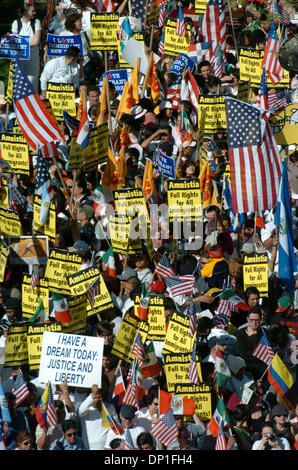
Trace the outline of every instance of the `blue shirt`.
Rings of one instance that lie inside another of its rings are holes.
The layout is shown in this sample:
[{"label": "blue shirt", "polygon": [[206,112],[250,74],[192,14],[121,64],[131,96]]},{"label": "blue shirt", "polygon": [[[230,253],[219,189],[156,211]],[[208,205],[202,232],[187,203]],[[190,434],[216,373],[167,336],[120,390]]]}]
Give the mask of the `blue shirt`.
[{"label": "blue shirt", "polygon": [[63,437],[61,438],[51,445],[50,450],[86,450],[86,448],[82,438],[78,437],[77,438],[74,444],[71,444]]}]

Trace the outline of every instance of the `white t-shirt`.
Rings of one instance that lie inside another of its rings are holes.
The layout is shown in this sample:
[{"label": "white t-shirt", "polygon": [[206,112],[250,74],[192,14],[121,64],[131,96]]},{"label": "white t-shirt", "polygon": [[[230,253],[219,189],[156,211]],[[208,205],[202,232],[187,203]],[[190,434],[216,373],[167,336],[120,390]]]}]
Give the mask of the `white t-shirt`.
[{"label": "white t-shirt", "polygon": [[[107,435],[106,438],[105,449],[111,449],[110,444],[112,440],[118,438],[124,441],[125,439],[125,430],[123,433],[119,434],[114,433],[113,429],[109,430]],[[133,425],[133,427],[129,428],[129,429],[133,443],[134,448],[138,450],[137,442],[137,438],[140,433],[145,432],[145,429],[142,427]]]},{"label": "white t-shirt", "polygon": [[[22,26],[19,32],[18,29],[18,24],[17,20],[14,20],[12,24],[11,30],[13,34],[18,34],[24,36],[30,36],[30,42],[33,38],[35,33],[34,33],[32,28],[31,26],[31,22],[23,23],[23,20],[22,22]],[[35,32],[39,30],[41,30],[41,24],[39,19],[35,19]]]},{"label": "white t-shirt", "polygon": [[[291,450],[290,445],[287,439],[280,437],[278,437],[278,443],[282,450]],[[257,450],[260,444],[261,440],[256,440],[258,441],[255,441],[252,447],[252,450]],[[267,450],[277,450],[276,448],[272,447]]]}]

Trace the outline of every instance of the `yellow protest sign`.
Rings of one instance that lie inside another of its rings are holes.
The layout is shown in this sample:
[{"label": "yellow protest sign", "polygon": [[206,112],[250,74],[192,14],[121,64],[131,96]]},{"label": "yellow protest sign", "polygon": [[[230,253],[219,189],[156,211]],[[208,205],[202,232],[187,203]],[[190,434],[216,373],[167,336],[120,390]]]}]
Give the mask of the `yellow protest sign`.
[{"label": "yellow protest sign", "polygon": [[0,188],[0,207],[3,207],[9,209],[9,194],[6,179],[4,178],[2,178],[2,184]]},{"label": "yellow protest sign", "polygon": [[176,27],[177,21],[168,18],[166,24],[165,30],[164,49],[164,55],[176,56],[180,53],[188,54],[188,48],[190,44],[190,27],[187,23],[186,28],[186,33],[185,38],[181,35],[176,34]]},{"label": "yellow protest sign", "polygon": [[22,236],[23,234],[22,226],[20,221],[19,218],[18,214],[17,214],[11,210],[0,207],[0,231],[3,235],[7,237],[12,236]]},{"label": "yellow protest sign", "polygon": [[126,253],[130,254],[143,253],[143,247],[140,238],[138,237],[131,239],[130,237],[131,221],[134,219],[131,217],[127,217],[116,214],[109,214],[109,236],[111,243],[114,252],[120,254],[125,255]]},{"label": "yellow protest sign", "polygon": [[208,0],[195,0],[195,6],[194,4],[195,12],[198,14],[204,14],[208,3]]},{"label": "yellow protest sign", "polygon": [[81,295],[85,293],[93,283],[100,276],[100,272],[98,268],[93,268],[91,267],[77,272],[73,274],[68,277],[68,281],[70,290],[70,294],[73,296]]},{"label": "yellow protest sign", "polygon": [[9,250],[5,243],[0,240],[0,282],[4,282],[4,278],[7,260]]},{"label": "yellow protest sign", "polygon": [[283,108],[276,116],[271,116],[269,122],[270,126],[273,131],[276,142],[279,145],[297,145],[298,125],[298,108],[297,104],[291,104]]},{"label": "yellow protest sign", "polygon": [[117,50],[118,37],[117,33],[119,29],[119,15],[116,13],[91,13],[90,18],[90,45],[92,50],[99,50],[106,51]]},{"label": "yellow protest sign", "polygon": [[190,221],[198,223],[203,223],[203,211],[201,201],[201,193],[199,180],[169,180],[168,185],[168,192],[167,190],[169,213],[169,222],[177,222]]},{"label": "yellow protest sign", "polygon": [[34,315],[36,311],[39,306],[41,299],[45,308],[48,318],[50,314],[49,307],[49,296],[48,283],[44,278],[40,278],[38,285],[31,290],[31,276],[26,274],[23,275],[22,290],[22,314],[24,318],[30,318]]},{"label": "yellow protest sign", "polygon": [[[164,301],[163,297],[155,296],[150,295],[149,302],[147,322],[148,324],[148,330],[147,339],[149,340],[164,341],[166,335],[165,318],[165,314]],[[138,315],[138,307],[140,304],[140,297],[136,295],[134,302],[134,312],[137,317]]]},{"label": "yellow protest sign", "polygon": [[77,296],[76,298],[68,300],[68,304],[70,311],[71,321],[68,323],[62,323],[62,329],[63,333],[76,334],[84,334],[86,331],[87,307],[87,298],[84,294],[83,296]]},{"label": "yellow protest sign", "polygon": [[7,162],[16,173],[28,175],[30,174],[29,159],[29,148],[27,143],[24,137],[20,135],[12,134],[7,134],[3,133],[1,137],[1,158]]},{"label": "yellow protest sign", "polygon": [[108,134],[108,123],[106,122],[98,126],[97,126],[90,130],[89,138],[89,142],[84,154],[85,160],[85,171],[88,171],[99,164],[106,162],[108,158],[108,149],[109,145]]},{"label": "yellow protest sign", "polygon": [[104,311],[106,310],[114,307],[111,297],[103,277],[102,278],[102,274],[99,278],[99,295],[95,296],[93,310],[92,308],[88,300],[87,304],[87,317],[97,314],[99,314]]},{"label": "yellow protest sign", "polygon": [[[250,86],[259,88],[262,74],[263,71],[262,66],[262,62],[264,54],[264,50],[253,50],[244,48],[240,48],[239,51],[240,78],[240,81],[250,80]],[[272,84],[271,80],[267,77],[267,84],[268,88],[278,88],[289,87],[290,82],[289,73],[287,70],[283,69],[284,71],[284,75],[283,79],[274,85]]]},{"label": "yellow protest sign", "polygon": [[34,235],[43,235],[47,236],[50,241],[54,242],[56,238],[56,215],[55,204],[54,202],[50,202],[49,214],[47,220],[45,224],[41,224],[39,220],[40,211],[41,205],[41,197],[37,195],[34,196],[33,217],[33,231]]},{"label": "yellow protest sign", "polygon": [[73,84],[65,84],[53,83],[49,82],[47,86],[47,91],[46,96],[49,101],[57,121],[64,121],[63,114],[63,109],[70,115],[76,117],[75,89]]},{"label": "yellow protest sign", "polygon": [[193,384],[190,386],[186,384],[176,384],[173,395],[182,396],[191,399],[195,402],[195,411],[196,413],[202,421],[209,421],[212,417],[212,403],[211,390],[209,386],[205,384],[195,385]]},{"label": "yellow protest sign", "polygon": [[71,140],[69,152],[69,161],[68,168],[69,170],[78,169],[82,167],[84,160],[83,147],[77,143],[76,142],[76,138],[72,138]]},{"label": "yellow protest sign", "polygon": [[68,282],[68,277],[73,274],[77,273],[81,269],[82,259],[77,254],[68,252],[64,250],[56,249],[52,249],[49,256],[46,266],[44,277],[48,282],[49,290],[58,293],[62,295],[70,295],[70,290]]},{"label": "yellow protest sign", "polygon": [[220,95],[215,95],[209,96],[199,95],[198,112],[198,122],[204,121],[204,133],[211,134],[221,133],[225,133],[227,128],[226,116],[225,109],[224,96]]},{"label": "yellow protest sign", "polygon": [[189,319],[185,316],[178,313],[174,312],[169,323],[164,344],[162,354],[171,353],[180,353],[191,352],[192,348],[192,340],[189,333],[190,329],[189,323]]},{"label": "yellow protest sign", "polygon": [[27,325],[27,339],[28,357],[29,365],[31,370],[35,370],[39,369],[40,365],[40,361],[42,346],[43,334],[45,331],[56,332],[62,332],[62,325],[57,323],[36,323],[38,324]]},{"label": "yellow protest sign", "polygon": [[[189,372],[189,367],[191,359],[191,354],[189,353],[187,354],[164,354],[163,357],[164,368],[166,376],[167,384],[167,389],[169,393],[174,393],[177,384],[183,384],[192,387],[193,383],[190,381],[188,376]],[[201,382],[203,382],[202,377],[200,363],[197,356],[198,374]]]},{"label": "yellow protest sign", "polygon": [[238,88],[237,99],[244,102],[248,102],[249,94],[249,81],[242,81],[244,82],[239,82]]},{"label": "yellow protest sign", "polygon": [[249,287],[253,286],[257,288],[262,294],[268,293],[268,260],[266,254],[262,254],[258,255],[257,254],[253,256],[245,256],[243,263],[243,279],[244,291]]},{"label": "yellow protest sign", "polygon": [[25,324],[19,326],[15,325],[11,325],[9,328],[5,344],[5,367],[21,366],[28,363],[28,358],[27,335],[27,328]]},{"label": "yellow protest sign", "polygon": [[122,189],[113,191],[113,194],[115,202],[115,210],[119,215],[137,217],[135,216],[142,217],[149,223],[149,217],[146,204],[145,198],[142,189],[137,188],[133,189]]},{"label": "yellow protest sign", "polygon": [[135,317],[132,316],[128,313],[126,313],[123,318],[117,335],[115,339],[111,353],[121,359],[131,363],[133,360],[133,356],[131,353],[131,351],[137,331],[139,323],[139,320]]}]

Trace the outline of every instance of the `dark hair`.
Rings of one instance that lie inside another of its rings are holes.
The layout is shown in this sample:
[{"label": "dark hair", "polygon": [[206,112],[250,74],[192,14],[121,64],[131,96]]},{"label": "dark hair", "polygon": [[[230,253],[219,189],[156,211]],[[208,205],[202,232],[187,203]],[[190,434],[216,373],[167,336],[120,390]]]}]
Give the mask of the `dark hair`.
[{"label": "dark hair", "polygon": [[234,420],[237,421],[242,420],[248,416],[249,414],[249,409],[247,405],[243,404],[240,404],[236,406],[232,414]]},{"label": "dark hair", "polygon": [[247,311],[247,317],[251,314],[258,314],[261,318],[262,314],[262,307],[260,305],[256,305],[252,307]]},{"label": "dark hair", "polygon": [[89,117],[92,115],[90,114],[97,115],[98,106],[97,105],[93,105],[89,108],[88,113]]},{"label": "dark hair", "polygon": [[63,401],[61,400],[54,400],[54,404],[55,408],[57,408],[65,410],[65,406]]},{"label": "dark hair", "polygon": [[18,445],[22,443],[25,439],[30,439],[32,443],[33,442],[32,435],[26,430],[23,430],[19,431],[16,437],[16,444]]},{"label": "dark hair", "polygon": [[70,429],[77,429],[77,425],[75,421],[76,420],[70,419],[66,419],[62,424],[62,429],[63,433],[67,432]]},{"label": "dark hair", "polygon": [[274,430],[275,428],[273,423],[269,421],[265,422],[261,425],[261,433],[265,427],[269,427],[273,429]]},{"label": "dark hair", "polygon": [[114,438],[109,444],[111,448],[111,449],[115,449],[121,445],[122,441],[122,439],[118,438]]},{"label": "dark hair", "polygon": [[245,291],[245,301],[247,302],[249,298],[249,296],[253,294],[253,295],[257,295],[260,296],[260,292],[259,291],[256,287],[252,286],[250,287],[248,287]]},{"label": "dark hair", "polygon": [[209,66],[211,69],[211,65],[209,61],[205,60],[201,61],[198,65],[198,73],[202,73],[201,72],[202,67],[207,66]]},{"label": "dark hair", "polygon": [[297,150],[295,151],[290,155],[289,156],[290,161],[293,163],[297,162],[298,160],[298,152]]},{"label": "dark hair", "polygon": [[129,148],[125,151],[129,156],[130,157],[134,157],[138,160],[140,156],[140,153],[138,149],[134,147],[130,148]]},{"label": "dark hair", "polygon": [[65,56],[68,57],[78,57],[80,53],[80,49],[79,48],[74,46],[70,46],[66,51]]},{"label": "dark hair", "polygon": [[180,168],[181,168],[181,173],[182,177],[185,177],[186,175],[186,171],[188,167],[192,166],[196,169],[194,161],[190,159],[186,159],[188,160],[185,160],[182,164]]},{"label": "dark hair", "polygon": [[217,216],[220,215],[220,211],[219,207],[214,205],[211,205],[207,207],[206,212],[207,213],[214,211],[215,211]]},{"label": "dark hair", "polygon": [[68,15],[67,14],[65,21],[65,29],[68,31],[72,32],[75,27],[75,22],[82,18],[82,14],[78,13],[72,13]]},{"label": "dark hair", "polygon": [[208,88],[214,87],[215,86],[219,86],[220,84],[221,83],[219,78],[214,76],[213,78],[212,76],[208,82]]},{"label": "dark hair", "polygon": [[85,178],[81,177],[79,177],[76,181],[77,186],[83,189],[84,193],[86,192],[87,188],[87,184]]},{"label": "dark hair", "polygon": [[153,448],[154,446],[154,442],[151,433],[147,432],[141,432],[137,437],[137,442],[136,440],[139,449],[141,449],[141,446],[145,444],[150,444]]},{"label": "dark hair", "polygon": [[201,333],[203,332],[206,333],[208,329],[212,329],[213,327],[213,320],[207,317],[202,317],[198,319],[197,326],[197,331]]}]

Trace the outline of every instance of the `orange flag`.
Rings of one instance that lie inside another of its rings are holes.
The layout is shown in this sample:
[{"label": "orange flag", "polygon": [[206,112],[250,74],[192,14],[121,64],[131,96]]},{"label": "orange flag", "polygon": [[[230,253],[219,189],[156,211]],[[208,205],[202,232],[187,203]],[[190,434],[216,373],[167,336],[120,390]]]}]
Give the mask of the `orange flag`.
[{"label": "orange flag", "polygon": [[144,172],[142,188],[143,189],[146,200],[147,200],[147,202],[152,194],[155,199],[156,204],[158,199],[155,183],[153,176],[153,169],[152,164],[150,160],[147,160]]},{"label": "orange flag", "polygon": [[109,146],[108,153],[108,158],[107,162],[101,182],[101,186],[103,189],[107,187],[112,191],[118,189],[119,189],[119,177],[118,166],[111,148]]},{"label": "orange flag", "polygon": [[151,63],[150,64],[146,83],[146,87],[147,87],[151,88],[151,95],[153,102],[157,102],[159,100],[160,96],[160,89],[159,85],[157,69],[156,66],[154,56],[152,55]]},{"label": "orange flag", "polygon": [[103,80],[103,82],[102,89],[100,97],[99,104],[100,111],[98,115],[97,124],[95,125],[99,125],[102,124],[108,120],[108,112],[107,93],[107,78],[106,76]]},{"label": "orange flag", "polygon": [[203,194],[203,209],[204,209],[210,205],[211,199],[211,182],[209,172],[209,166],[208,162],[205,162],[199,175],[200,187]]},{"label": "orange flag", "polygon": [[121,98],[118,109],[119,116],[119,120],[121,118],[122,114],[130,114],[130,110],[134,104],[133,103],[133,89],[132,85],[127,82],[126,82],[122,93]]},{"label": "orange flag", "polygon": [[80,121],[81,121],[83,111],[84,107],[84,94],[82,90],[80,93],[80,98],[79,105],[78,105],[76,118]]},{"label": "orange flag", "polygon": [[139,103],[139,60],[137,60],[134,67],[131,77],[130,84],[132,88],[131,89],[132,99],[133,103],[132,106],[133,106]]}]

